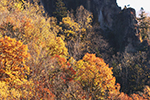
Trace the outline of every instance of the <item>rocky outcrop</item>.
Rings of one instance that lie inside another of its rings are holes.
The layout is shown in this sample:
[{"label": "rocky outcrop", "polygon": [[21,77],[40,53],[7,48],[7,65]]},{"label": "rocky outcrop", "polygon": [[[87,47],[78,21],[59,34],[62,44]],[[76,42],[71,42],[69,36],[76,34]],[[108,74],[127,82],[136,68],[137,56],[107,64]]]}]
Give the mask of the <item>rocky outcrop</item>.
[{"label": "rocky outcrop", "polygon": [[102,29],[109,28],[111,29],[112,27],[113,20],[113,16],[116,16],[121,10],[121,8],[117,6],[116,0],[94,0],[94,1],[97,6],[96,7],[97,11],[98,21],[99,22]]},{"label": "rocky outcrop", "polygon": [[126,8],[128,9],[124,9],[118,14],[114,17],[112,30],[113,30],[114,37],[116,41],[115,43],[117,51],[135,52],[137,51],[137,47],[138,47],[140,43],[139,36],[140,36],[138,27],[136,17],[135,10],[132,8]]},{"label": "rocky outcrop", "polygon": [[[139,35],[139,30],[137,24],[135,11],[133,8],[129,8],[121,10],[121,8],[117,6],[116,0],[63,0],[68,10],[74,9],[73,10],[75,11],[78,6],[83,5],[85,8],[86,9],[93,13],[94,17],[94,21],[100,23],[100,27],[104,32],[104,36],[110,40],[111,40],[110,42],[113,46],[117,52],[119,51],[134,52],[135,52],[140,49],[138,48],[143,48],[143,44],[146,45],[146,43],[141,43],[139,39],[140,33]],[[58,0],[41,0],[42,4],[43,4],[45,9],[48,13],[51,17],[52,16],[55,9],[55,2]],[[110,36],[109,38],[106,36]],[[110,30],[109,31],[109,32],[106,31]]]}]

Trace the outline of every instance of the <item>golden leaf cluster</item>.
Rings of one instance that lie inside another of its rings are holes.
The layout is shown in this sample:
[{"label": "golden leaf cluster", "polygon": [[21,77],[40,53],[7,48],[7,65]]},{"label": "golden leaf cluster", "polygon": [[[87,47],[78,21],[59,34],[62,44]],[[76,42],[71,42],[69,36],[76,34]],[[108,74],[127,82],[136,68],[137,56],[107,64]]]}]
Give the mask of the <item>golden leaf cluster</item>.
[{"label": "golden leaf cluster", "polygon": [[[30,58],[30,54],[26,51],[28,51],[28,49],[27,45],[22,45],[24,44],[20,41],[16,41],[16,39],[13,39],[9,37],[5,36],[4,38],[0,38],[0,82],[4,88],[6,88],[4,92],[3,93],[3,88],[0,89],[1,98],[6,99],[13,99],[22,97],[23,95],[26,96],[32,96],[32,94],[28,95],[28,90],[23,86],[29,86],[29,89],[32,89],[33,83],[32,81],[28,81],[26,76],[30,74],[30,69],[27,65],[26,67],[26,60]],[[19,87],[22,88],[20,87],[24,88],[20,90]],[[10,94],[11,95],[12,98],[9,98]],[[4,96],[5,92],[7,95]]]},{"label": "golden leaf cluster", "polygon": [[115,84],[116,79],[113,76],[112,68],[109,68],[108,64],[107,66],[106,64],[102,58],[99,58],[94,55],[96,54],[91,54],[87,53],[87,55],[86,53],[82,60],[77,61],[75,65],[76,73],[77,73],[76,76],[76,80],[80,81],[84,88],[85,87],[87,89],[89,88],[91,93],[96,97],[94,98],[100,99],[104,98],[107,94],[108,95],[116,93],[116,96],[119,92],[119,87],[116,85]]}]

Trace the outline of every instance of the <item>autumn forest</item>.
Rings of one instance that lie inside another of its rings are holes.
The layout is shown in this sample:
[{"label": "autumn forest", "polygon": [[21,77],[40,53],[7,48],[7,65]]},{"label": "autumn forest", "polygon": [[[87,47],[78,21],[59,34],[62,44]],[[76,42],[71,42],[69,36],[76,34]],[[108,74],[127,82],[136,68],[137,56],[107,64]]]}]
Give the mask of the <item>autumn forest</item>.
[{"label": "autumn forest", "polygon": [[[40,2],[40,0],[32,0],[32,3],[27,0],[0,0],[0,100],[150,100],[150,62],[148,46],[144,46],[133,53],[119,51],[113,43],[112,37],[117,38],[113,35],[104,35],[104,33],[113,33],[108,28],[106,32],[99,28],[100,26],[93,14],[81,5],[77,7],[75,11],[67,9],[64,2],[61,0],[56,0],[55,4],[56,8],[51,17],[45,10],[44,7]],[[150,24],[150,18],[146,16],[142,8],[140,16],[137,20],[139,24],[140,34],[139,39],[141,42],[149,40],[149,32],[148,28]]]}]

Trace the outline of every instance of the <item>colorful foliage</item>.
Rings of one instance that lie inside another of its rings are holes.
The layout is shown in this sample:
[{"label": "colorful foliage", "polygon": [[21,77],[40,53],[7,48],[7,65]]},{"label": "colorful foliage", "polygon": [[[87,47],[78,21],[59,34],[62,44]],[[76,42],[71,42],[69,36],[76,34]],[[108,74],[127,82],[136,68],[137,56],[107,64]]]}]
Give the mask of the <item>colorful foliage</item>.
[{"label": "colorful foliage", "polygon": [[[48,66],[47,62],[46,64],[45,62],[47,57],[53,56],[56,54],[65,57],[68,55],[68,52],[64,42],[60,37],[57,37],[57,33],[58,33],[60,28],[57,24],[56,26],[57,20],[57,19],[53,17],[45,17],[43,16],[44,12],[44,9],[35,2],[32,4],[28,2],[28,3],[23,0],[22,0],[23,4],[22,5],[24,9],[19,10],[18,8],[14,7],[14,5],[11,5],[10,1],[8,0],[7,2],[3,1],[6,3],[5,10],[3,11],[1,11],[0,16],[1,20],[0,21],[0,33],[1,37],[9,36],[12,38],[14,38],[20,42],[24,42],[21,44],[25,44],[28,45],[29,50],[28,51],[32,56],[26,62],[27,65],[31,68],[33,73],[29,75],[30,79],[32,78],[35,84],[40,74],[40,67]],[[21,2],[13,1],[11,2],[15,3],[19,3]],[[36,77],[33,76],[35,75]]]},{"label": "colorful foliage", "polygon": [[93,18],[92,14],[85,9],[83,8],[85,7],[81,6],[77,9],[76,18],[76,20],[74,17],[72,13],[71,12],[69,16],[69,13],[68,16],[63,18],[61,24],[60,22],[60,26],[62,23],[63,28],[64,27],[63,31],[66,38],[67,39],[71,39],[76,38],[74,39],[79,38],[83,38],[86,33],[87,29],[91,28],[92,26],[91,27],[92,20],[92,16]]},{"label": "colorful foliage", "polygon": [[[30,74],[30,69],[27,65],[26,67],[26,61],[30,56],[27,51],[28,49],[28,47],[21,42],[19,41],[14,40],[16,39],[12,39],[9,37],[5,36],[5,37],[0,39],[0,80],[2,85],[6,88],[6,93],[8,90],[8,98],[11,94],[12,96],[12,98],[26,98],[27,95],[29,98],[33,96],[31,92],[32,91],[28,92],[32,89],[33,84],[32,80],[28,81],[26,76]],[[3,98],[8,99],[7,96],[5,97],[1,97]],[[15,92],[16,92],[16,94],[12,93]],[[2,93],[3,90],[1,90]],[[4,88],[0,88],[2,89]],[[10,88],[10,92],[9,90]],[[20,89],[21,88],[23,89]]]},{"label": "colorful foliage", "polygon": [[73,14],[73,12],[68,12],[67,17],[62,18],[62,22],[60,22],[60,26],[62,27],[62,30],[57,34],[62,37],[66,43],[67,49],[68,47],[69,55],[71,56],[75,58],[75,59],[79,59],[84,55],[83,51],[87,51],[87,50],[89,46],[88,46],[90,43],[90,38],[92,35],[92,31],[91,33],[92,28],[92,24],[91,26],[93,15],[82,6],[80,6],[76,11],[76,15]]},{"label": "colorful foliage", "polygon": [[[53,17],[45,17],[43,16],[44,12],[44,10],[41,5],[40,7],[36,2],[33,4],[28,3],[23,0],[22,0],[23,4],[22,6],[25,6],[23,10],[19,10],[15,8],[13,8],[13,5],[10,5],[11,9],[10,12],[8,9],[8,13],[5,13],[5,16],[2,16],[0,25],[1,35],[4,36],[6,35],[21,41],[26,44],[30,44],[29,45],[33,43],[33,49],[37,51],[35,52],[40,52],[38,48],[37,47],[42,44],[43,45],[42,49],[46,50],[49,49],[50,51],[46,53],[50,53],[52,55],[56,54],[59,55],[67,56],[67,50],[63,41],[61,38],[57,37],[57,34],[61,28],[57,25],[56,26],[57,20],[57,19]],[[0,16],[4,14],[4,12],[3,11],[0,15]],[[8,6],[10,2],[6,2],[6,3]],[[18,3],[20,3],[16,1],[17,2],[13,1],[13,2]],[[26,15],[23,14],[26,13]],[[7,9],[7,6],[6,7]],[[59,47],[61,48],[58,48]],[[29,49],[30,51],[30,48]]]},{"label": "colorful foliage", "polygon": [[116,98],[114,99],[121,100],[149,100],[150,98],[150,97],[145,94],[141,93],[142,94],[136,94],[134,93],[129,96],[128,95],[123,93],[122,91],[121,94]]},{"label": "colorful foliage", "polygon": [[53,93],[54,91],[55,95],[59,95],[57,94],[61,92],[59,91],[64,92],[66,92],[62,89],[65,88],[67,89],[67,85],[69,81],[73,81],[75,73],[76,73],[71,67],[69,63],[66,59],[61,57],[57,55],[55,56],[50,60],[53,62],[51,65],[49,73],[50,81],[50,83],[53,89],[54,89]]},{"label": "colorful foliage", "polygon": [[[48,98],[53,99],[81,99],[84,95],[85,97],[86,92],[83,90],[78,82],[74,81],[75,73],[76,73],[73,68],[72,68],[70,63],[63,57],[58,56],[60,55],[56,55],[51,58],[47,58],[46,61],[48,61],[44,63],[49,66],[42,66],[42,65],[39,67],[37,72],[35,72],[35,76],[33,75],[36,82],[36,93],[35,97],[43,98],[48,99]],[[40,73],[39,77],[38,75],[37,77],[38,73]],[[38,72],[39,70],[40,72]]]},{"label": "colorful foliage", "polygon": [[94,55],[96,54],[90,54],[86,53],[82,60],[77,61],[75,65],[76,75],[76,80],[78,80],[82,85],[85,90],[89,91],[93,97],[94,98],[101,99],[107,97],[111,94],[115,93],[117,95],[119,92],[120,91],[116,89],[120,87],[114,84],[117,84],[115,83],[116,79],[113,76],[112,68],[109,68],[108,64],[107,66],[106,64],[102,58],[99,58]]},{"label": "colorful foliage", "polygon": [[[24,46],[23,43],[19,41],[14,40],[16,39],[12,39],[9,37],[5,36],[5,38],[1,38],[0,41],[0,54],[1,70],[1,80],[10,81],[12,79],[19,78],[21,79],[26,77],[25,74],[29,74],[30,69],[29,68],[29,67],[25,65],[26,58],[29,58],[30,56],[27,52],[28,48],[25,44]],[[6,76],[4,75],[7,74]]]},{"label": "colorful foliage", "polygon": [[[61,7],[57,9],[57,15],[62,18],[62,22],[58,25],[57,24],[60,19],[57,20],[55,17],[48,17],[44,10],[43,6],[39,5],[40,0],[35,0],[31,2],[22,0],[0,0],[0,63],[0,99],[6,99],[10,100],[17,99],[25,99],[34,100],[38,99],[43,100],[55,100],[59,99],[70,100],[95,100],[100,99],[111,100],[115,99],[124,100],[137,100],[150,99],[150,91],[149,86],[146,86],[143,93],[128,95],[119,92],[120,86],[119,84],[116,84],[116,80],[113,76],[112,68],[107,65],[102,58],[97,57],[93,54],[86,53],[85,56],[81,51],[88,49],[88,45],[92,34],[91,30],[92,14],[88,11],[82,6],[78,7],[76,12],[76,16],[72,15],[74,14],[69,12],[66,18],[66,12],[59,12],[59,9],[64,10],[67,9],[62,7],[65,5],[56,5]],[[144,71],[148,68],[139,71],[141,65],[139,63],[138,67],[134,66],[132,70],[134,69],[137,73],[136,75],[149,76],[148,71]],[[70,56],[68,55],[68,51],[66,47],[65,48],[66,43],[69,50]],[[73,57],[80,60],[78,61],[74,60]],[[79,59],[83,55],[84,55],[83,59]],[[134,80],[134,75],[130,77]],[[57,0],[59,1],[63,4],[61,0]],[[68,58],[72,56],[71,59]],[[148,72],[144,74],[143,72]],[[137,81],[137,82],[139,78],[138,76]],[[145,81],[148,83],[148,80]]]}]

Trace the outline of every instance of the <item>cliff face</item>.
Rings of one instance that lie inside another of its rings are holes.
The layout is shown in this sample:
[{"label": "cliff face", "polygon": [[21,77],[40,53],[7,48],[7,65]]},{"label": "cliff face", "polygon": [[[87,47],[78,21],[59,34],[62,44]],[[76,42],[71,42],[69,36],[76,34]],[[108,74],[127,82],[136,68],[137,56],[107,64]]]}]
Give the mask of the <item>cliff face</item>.
[{"label": "cliff face", "polygon": [[[75,11],[78,6],[82,5],[88,10],[93,13],[94,17],[94,21],[97,22],[97,20],[100,24],[100,28],[104,31],[105,36],[113,36],[110,38],[114,38],[109,42],[112,42],[114,47],[115,47],[116,51],[137,52],[139,45],[141,45],[139,38],[139,31],[137,25],[135,10],[131,8],[128,8],[123,10],[117,5],[116,0],[63,0],[63,1],[66,5],[67,9],[69,10],[73,9]],[[49,14],[51,16],[54,14],[52,13],[55,9],[55,2],[58,0],[41,0],[42,4],[43,4],[45,9]],[[107,33],[106,31],[109,29],[112,32]]]},{"label": "cliff face", "polygon": [[97,14],[98,19],[98,23],[99,22],[102,29],[107,28],[105,27],[109,28],[112,28],[113,18],[114,16],[118,14],[121,10],[122,9],[118,7],[116,1],[117,0],[94,0],[94,2],[96,6],[95,5],[96,12],[93,14]]},{"label": "cliff face", "polygon": [[137,48],[140,44],[140,39],[139,41],[140,36],[138,27],[136,17],[135,10],[132,8],[126,8],[128,9],[124,9],[116,15],[113,21],[113,25],[112,30],[113,28],[114,37],[116,41],[116,47],[118,51],[134,52],[135,52],[139,49]]}]

